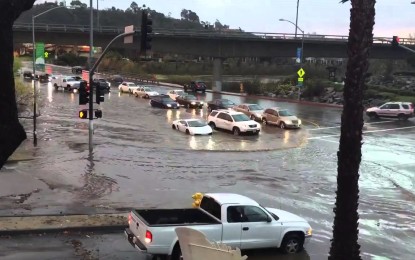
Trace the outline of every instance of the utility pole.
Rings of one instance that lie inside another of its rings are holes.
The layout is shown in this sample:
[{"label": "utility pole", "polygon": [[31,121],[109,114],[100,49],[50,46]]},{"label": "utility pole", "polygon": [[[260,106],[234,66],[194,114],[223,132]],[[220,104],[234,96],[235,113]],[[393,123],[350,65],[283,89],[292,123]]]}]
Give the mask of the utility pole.
[{"label": "utility pole", "polygon": [[90,0],[90,42],[89,63],[88,61],[89,69],[89,114],[89,152],[93,152],[93,119],[94,115],[93,110],[93,74],[92,70],[93,62],[92,60],[93,56],[93,0]]}]

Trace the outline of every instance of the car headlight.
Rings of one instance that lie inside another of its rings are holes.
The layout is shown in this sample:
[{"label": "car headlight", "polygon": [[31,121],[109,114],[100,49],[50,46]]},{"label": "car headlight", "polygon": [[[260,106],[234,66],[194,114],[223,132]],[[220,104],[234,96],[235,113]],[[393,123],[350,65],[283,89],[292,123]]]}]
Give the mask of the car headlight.
[{"label": "car headlight", "polygon": [[262,117],[261,116],[261,114],[257,113],[255,113],[255,116],[258,118]]},{"label": "car headlight", "polygon": [[167,107],[171,107],[171,104],[167,104]]},{"label": "car headlight", "polygon": [[298,119],[298,124],[301,125],[302,123],[301,119]]},{"label": "car headlight", "polygon": [[108,86],[111,87],[111,83],[108,83]]},{"label": "car headlight", "polygon": [[203,104],[205,103],[201,101],[200,104],[204,105]]},{"label": "car headlight", "polygon": [[290,120],[286,120],[285,123],[288,124],[292,124],[292,121]]},{"label": "car headlight", "polygon": [[309,227],[306,234],[308,236],[312,236],[312,229],[313,228]]},{"label": "car headlight", "polygon": [[197,103],[195,102],[191,102],[192,105],[195,105]]}]

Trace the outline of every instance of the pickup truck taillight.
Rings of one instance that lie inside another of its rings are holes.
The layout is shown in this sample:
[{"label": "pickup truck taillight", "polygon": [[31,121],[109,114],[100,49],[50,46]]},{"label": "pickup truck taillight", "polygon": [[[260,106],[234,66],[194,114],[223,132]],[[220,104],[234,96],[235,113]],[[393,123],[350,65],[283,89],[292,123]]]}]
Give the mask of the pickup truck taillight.
[{"label": "pickup truck taillight", "polygon": [[130,225],[132,221],[132,217],[131,213],[129,213],[128,218],[128,224]]},{"label": "pickup truck taillight", "polygon": [[147,243],[151,243],[152,241],[152,237],[153,239],[152,234],[151,232],[147,230],[145,236],[145,242]]}]

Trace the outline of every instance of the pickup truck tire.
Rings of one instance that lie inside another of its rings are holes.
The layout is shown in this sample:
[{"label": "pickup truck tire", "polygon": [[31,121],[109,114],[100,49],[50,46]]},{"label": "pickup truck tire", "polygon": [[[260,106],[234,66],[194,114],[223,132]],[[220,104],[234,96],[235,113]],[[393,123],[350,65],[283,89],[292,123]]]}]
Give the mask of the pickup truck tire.
[{"label": "pickup truck tire", "polygon": [[180,260],[184,259],[182,257],[181,249],[179,243],[177,242],[173,250],[172,254],[170,258],[170,260]]},{"label": "pickup truck tire", "polygon": [[303,239],[298,235],[294,233],[290,233],[286,234],[282,242],[281,247],[282,252],[286,254],[293,254],[299,252],[303,249]]}]

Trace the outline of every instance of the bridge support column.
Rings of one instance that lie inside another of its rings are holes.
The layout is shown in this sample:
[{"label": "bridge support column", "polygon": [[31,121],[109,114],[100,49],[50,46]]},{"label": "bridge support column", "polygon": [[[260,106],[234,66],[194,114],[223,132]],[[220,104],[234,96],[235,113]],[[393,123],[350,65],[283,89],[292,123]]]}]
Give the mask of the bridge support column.
[{"label": "bridge support column", "polygon": [[222,91],[222,65],[223,59],[221,58],[214,58],[213,65],[213,72],[212,91],[214,92],[218,92]]}]

